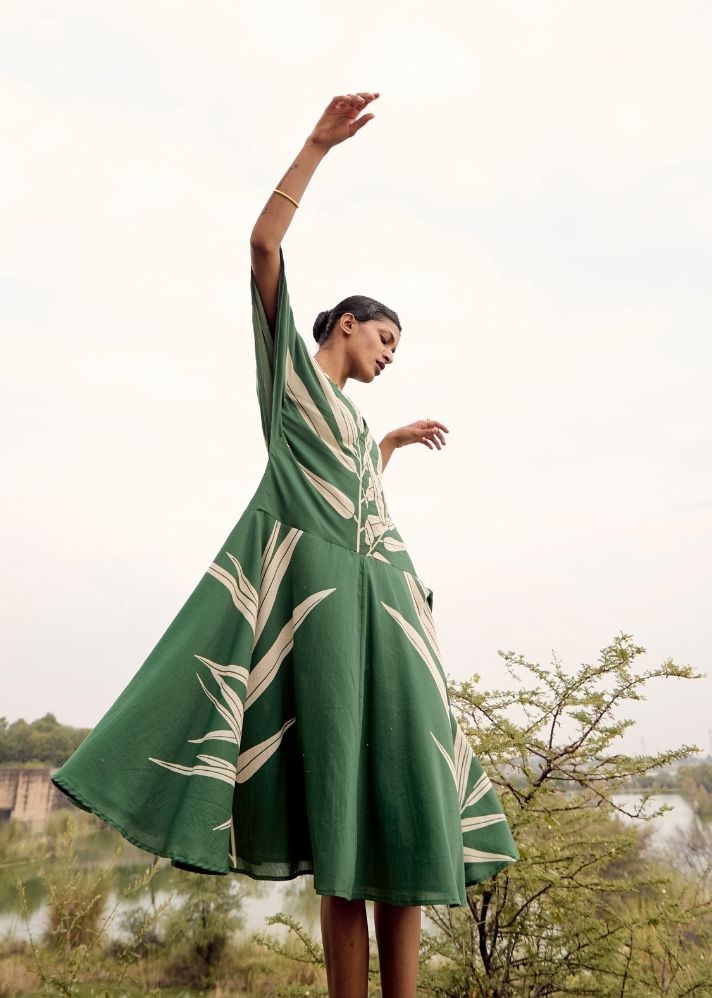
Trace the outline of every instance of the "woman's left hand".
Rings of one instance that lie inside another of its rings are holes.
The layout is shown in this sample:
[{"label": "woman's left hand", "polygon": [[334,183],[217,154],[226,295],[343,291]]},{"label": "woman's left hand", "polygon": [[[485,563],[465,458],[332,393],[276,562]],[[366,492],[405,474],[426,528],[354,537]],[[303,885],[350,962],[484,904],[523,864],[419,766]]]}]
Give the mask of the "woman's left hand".
[{"label": "woman's left hand", "polygon": [[392,439],[395,447],[399,447],[418,442],[422,443],[431,449],[435,448],[439,450],[447,443],[443,434],[449,432],[448,428],[442,423],[432,419],[422,419],[393,430],[387,436]]}]

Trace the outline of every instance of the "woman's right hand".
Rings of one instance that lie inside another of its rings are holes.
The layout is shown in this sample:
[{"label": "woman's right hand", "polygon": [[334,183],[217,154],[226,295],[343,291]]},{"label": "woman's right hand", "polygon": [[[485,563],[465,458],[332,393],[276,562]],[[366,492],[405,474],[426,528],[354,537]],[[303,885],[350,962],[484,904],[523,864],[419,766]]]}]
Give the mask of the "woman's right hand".
[{"label": "woman's right hand", "polygon": [[359,92],[361,93],[335,96],[328,105],[308,138],[313,142],[326,150],[352,136],[370,120],[376,116],[371,113],[358,118],[361,111],[372,101],[379,97],[379,92]]}]

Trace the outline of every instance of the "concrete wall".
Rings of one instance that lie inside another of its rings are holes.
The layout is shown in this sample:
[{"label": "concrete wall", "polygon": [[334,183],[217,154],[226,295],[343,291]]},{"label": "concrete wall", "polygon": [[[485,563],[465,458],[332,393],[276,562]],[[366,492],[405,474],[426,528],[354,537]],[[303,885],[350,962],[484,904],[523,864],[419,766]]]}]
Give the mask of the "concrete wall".
[{"label": "concrete wall", "polygon": [[14,819],[21,821],[40,824],[46,820],[52,810],[58,807],[72,806],[64,794],[57,790],[49,779],[54,770],[49,768],[0,768],[0,820]]}]

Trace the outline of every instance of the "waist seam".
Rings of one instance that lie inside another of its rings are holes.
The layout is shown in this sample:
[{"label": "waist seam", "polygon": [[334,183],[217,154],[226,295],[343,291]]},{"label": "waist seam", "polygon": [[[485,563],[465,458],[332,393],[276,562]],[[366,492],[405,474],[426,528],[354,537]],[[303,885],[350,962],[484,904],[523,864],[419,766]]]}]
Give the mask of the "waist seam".
[{"label": "waist seam", "polygon": [[290,528],[297,529],[310,536],[324,543],[333,545],[350,552],[355,556],[361,559],[365,559],[380,566],[402,573],[407,573],[419,581],[432,594],[432,590],[416,572],[414,565],[412,571],[395,565],[388,561],[382,561],[365,552],[357,551],[355,548],[315,533],[295,523],[289,523],[273,512],[251,501],[246,508],[264,514]]}]

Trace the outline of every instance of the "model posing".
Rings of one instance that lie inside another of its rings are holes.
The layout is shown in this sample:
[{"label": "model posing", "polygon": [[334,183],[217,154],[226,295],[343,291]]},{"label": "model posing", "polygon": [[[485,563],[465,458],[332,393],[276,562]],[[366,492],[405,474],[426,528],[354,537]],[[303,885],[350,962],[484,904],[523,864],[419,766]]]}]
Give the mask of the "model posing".
[{"label": "model posing", "polygon": [[[383,997],[412,998],[416,990],[422,904],[465,905],[467,886],[485,880],[518,856],[498,799],[450,708],[432,613],[433,591],[419,578],[387,506],[380,477],[395,448],[417,442],[440,450],[448,428],[429,417],[392,430],[377,445],[364,418],[343,388],[350,378],[369,384],[386,370],[402,346],[398,313],[369,297],[356,294],[318,315],[312,330],[319,349],[311,355],[294,322],[281,243],[316,168],[334,145],[351,138],[375,115],[363,112],[380,94],[368,92],[334,96],[265,206],[252,230],[250,281],[259,406],[269,461],[256,493],[179,612],[130,683],[52,781],[77,804],[118,828],[127,839],[183,869],[205,874],[239,873],[274,881],[311,873],[321,901],[321,920],[330,996],[366,998],[368,983],[368,933],[364,900],[373,900]],[[186,489],[203,487],[187,474]]]}]

